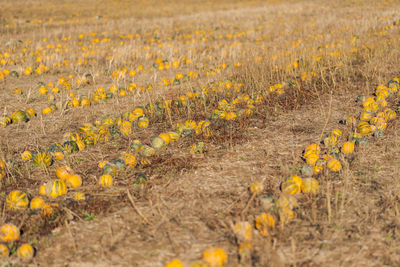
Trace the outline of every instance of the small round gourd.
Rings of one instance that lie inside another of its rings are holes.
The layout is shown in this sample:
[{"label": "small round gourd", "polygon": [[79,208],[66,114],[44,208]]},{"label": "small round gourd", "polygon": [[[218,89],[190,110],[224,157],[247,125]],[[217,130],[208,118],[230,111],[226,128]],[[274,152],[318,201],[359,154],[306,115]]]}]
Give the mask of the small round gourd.
[{"label": "small round gourd", "polygon": [[310,194],[317,194],[319,186],[318,182],[316,179],[312,178],[307,178],[303,179],[303,184],[302,182],[301,190],[303,193]]},{"label": "small round gourd", "polygon": [[29,119],[28,118],[25,112],[21,110],[19,110],[14,112],[13,112],[11,116],[12,122],[14,123],[18,123],[25,122]]},{"label": "small round gourd", "polygon": [[250,223],[246,221],[241,221],[243,222],[237,222],[234,226],[234,231],[236,238],[240,241],[251,241],[253,236],[253,228],[251,224]]},{"label": "small round gourd", "polygon": [[67,187],[72,188],[76,188],[81,186],[82,184],[82,180],[81,176],[77,174],[73,174],[66,178],[65,183]]},{"label": "small round gourd", "polygon": [[26,193],[19,190],[15,190],[11,192],[10,192],[6,199],[7,205],[8,208],[12,210],[19,210],[27,208],[29,204],[29,201]]},{"label": "small round gourd", "polygon": [[40,209],[43,208],[43,207],[45,203],[43,199],[39,197],[36,197],[32,199],[30,203],[30,208],[34,210]]},{"label": "small round gourd", "polygon": [[357,132],[363,135],[366,135],[370,133],[371,131],[371,127],[369,123],[367,122],[360,122],[357,127]]},{"label": "small round gourd", "polygon": [[334,172],[339,172],[341,169],[341,165],[340,161],[339,161],[336,159],[331,159],[328,163],[328,165],[327,165],[330,170]]},{"label": "small round gourd", "polygon": [[342,146],[341,152],[344,154],[350,154],[354,152],[354,142],[352,142],[346,141],[348,142],[344,142]]},{"label": "small round gourd", "polygon": [[76,173],[69,167],[67,166],[60,166],[56,171],[56,175],[59,179],[64,180],[65,180],[70,176]]},{"label": "small round gourd", "polygon": [[224,250],[220,248],[213,247],[208,249],[203,253],[202,259],[205,262],[211,267],[220,267],[226,264],[228,260],[227,255]]},{"label": "small round gourd", "polygon": [[20,231],[18,227],[12,224],[3,224],[0,228],[0,241],[3,242],[11,242],[15,241],[19,238],[20,234]]},{"label": "small round gourd", "polygon": [[292,195],[299,193],[301,189],[302,180],[303,179],[298,176],[289,176],[282,182],[281,187],[281,191],[287,194]]},{"label": "small round gourd", "polygon": [[155,150],[154,148],[147,145],[144,145],[140,150],[139,154],[144,157],[150,157],[154,155],[155,154]]},{"label": "small round gourd", "polygon": [[39,152],[34,155],[33,156],[33,164],[36,166],[43,168],[48,167],[52,165],[53,161],[51,154],[46,152]]},{"label": "small round gourd", "polygon": [[46,195],[53,198],[57,198],[59,196],[65,195],[67,191],[67,188],[65,184],[62,180],[54,180],[47,183],[46,184],[45,189]]},{"label": "small round gourd", "polygon": [[17,250],[17,254],[18,258],[22,260],[23,261],[28,261],[32,259],[34,255],[34,251],[33,247],[29,244],[22,244]]},{"label": "small round gourd", "polygon": [[155,137],[151,139],[151,143],[154,149],[158,150],[164,148],[166,146],[166,142],[161,138],[157,136],[158,137]]},{"label": "small round gourd", "polygon": [[32,153],[28,151],[24,151],[21,155],[22,160],[27,161],[31,159],[32,157]]},{"label": "small round gourd", "polygon": [[103,187],[108,187],[112,186],[113,182],[113,177],[111,175],[107,174],[103,175],[99,178],[99,184]]},{"label": "small round gourd", "polygon": [[306,159],[306,163],[311,166],[316,165],[314,164],[318,161],[319,157],[315,152],[311,153],[306,155],[308,156],[304,159]]},{"label": "small round gourd", "polygon": [[258,182],[255,182],[250,185],[249,189],[252,194],[260,194],[264,189],[264,188],[263,184]]}]

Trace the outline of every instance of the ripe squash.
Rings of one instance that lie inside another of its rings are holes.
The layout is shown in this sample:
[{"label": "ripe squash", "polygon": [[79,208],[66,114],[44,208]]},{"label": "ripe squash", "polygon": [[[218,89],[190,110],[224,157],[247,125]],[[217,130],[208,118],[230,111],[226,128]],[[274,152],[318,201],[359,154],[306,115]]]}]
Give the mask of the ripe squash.
[{"label": "ripe squash", "polygon": [[303,179],[303,182],[301,186],[301,190],[303,193],[312,194],[316,194],[318,191],[319,185],[317,180],[313,178],[307,178]]},{"label": "ripe squash", "polygon": [[146,116],[142,116],[138,118],[138,127],[141,128],[147,128],[149,124],[149,120]]},{"label": "ripe squash", "polygon": [[7,246],[3,244],[0,244],[0,259],[3,258],[8,257],[10,253],[10,252]]},{"label": "ripe squash", "polygon": [[161,138],[157,136],[158,137],[155,137],[151,138],[151,143],[154,149],[158,150],[164,148],[166,146],[166,142]]},{"label": "ripe squash", "polygon": [[130,143],[130,147],[133,151],[137,152],[141,151],[140,150],[143,146],[143,144],[139,141],[141,140],[135,140]]},{"label": "ripe squash", "polygon": [[15,191],[10,192],[6,200],[7,204],[7,207],[12,210],[19,210],[24,209],[28,207],[29,203],[28,197],[26,193],[18,190],[13,190]]},{"label": "ripe squash", "polygon": [[122,156],[123,159],[125,163],[125,165],[131,168],[134,168],[136,164],[136,160],[135,156],[129,153],[124,153]]},{"label": "ripe squash", "polygon": [[115,176],[117,173],[117,168],[114,164],[108,163],[102,168],[102,173],[103,175],[108,174]]},{"label": "ripe squash", "polygon": [[147,145],[145,145],[140,149],[139,154],[144,157],[150,157],[154,155],[155,154],[155,150],[154,148]]},{"label": "ripe squash", "polygon": [[45,189],[46,195],[53,198],[57,198],[59,196],[65,195],[67,192],[67,188],[65,184],[62,180],[53,180],[51,181],[46,183]]},{"label": "ripe squash", "polygon": [[21,110],[16,110],[18,111],[13,112],[11,116],[12,122],[15,123],[19,123],[28,121],[28,118],[25,112]]},{"label": "ripe squash", "polygon": [[321,174],[323,170],[323,166],[319,165],[315,165],[317,166],[313,166],[313,171],[315,175],[317,175]]},{"label": "ripe squash", "polygon": [[30,261],[34,256],[34,251],[33,247],[29,244],[22,244],[17,250],[17,254],[18,258],[22,260],[23,261]]},{"label": "ripe squash", "polygon": [[39,197],[36,197],[32,199],[30,203],[30,208],[34,210],[43,208],[43,207],[45,203],[43,199]]},{"label": "ripe squash", "polygon": [[308,154],[306,158],[306,163],[311,166],[315,165],[319,158],[319,156],[315,153],[310,153],[312,154]]},{"label": "ripe squash", "polygon": [[341,169],[341,165],[340,161],[339,161],[336,159],[331,159],[328,163],[328,165],[327,165],[330,170],[334,172],[339,172]]},{"label": "ripe squash", "polygon": [[10,117],[6,115],[1,118],[0,119],[0,126],[5,127],[10,124],[12,123],[12,121]]},{"label": "ripe squash", "polygon": [[171,141],[170,135],[166,133],[161,133],[159,136],[160,138],[164,140],[164,142],[168,145]]},{"label": "ripe squash", "polygon": [[56,171],[56,176],[60,179],[64,181],[70,176],[76,173],[69,167],[67,166],[60,166]]},{"label": "ripe squash", "polygon": [[25,110],[25,114],[26,114],[28,118],[32,118],[32,117],[36,116],[36,113],[34,109],[33,108],[29,108]]},{"label": "ripe squash", "polygon": [[31,152],[27,151],[24,151],[21,155],[22,160],[27,161],[31,159],[32,157],[32,156]]},{"label": "ripe squash", "polygon": [[211,267],[220,267],[226,264],[228,260],[227,256],[224,250],[220,248],[213,247],[211,248],[210,248],[205,251],[204,252],[202,257],[203,261]]},{"label": "ripe squash", "polygon": [[352,142],[346,141],[348,142],[344,142],[342,146],[341,151],[344,154],[349,154],[353,153],[354,149],[354,142]]},{"label": "ripe squash", "polygon": [[302,182],[302,178],[301,178],[298,176],[288,176],[281,184],[281,191],[287,194],[292,195],[299,193],[301,189]]},{"label": "ripe squash", "polygon": [[336,128],[337,129],[332,130],[331,135],[336,135],[334,136],[341,137],[342,135],[342,131],[341,130]]},{"label": "ripe squash", "polygon": [[132,132],[132,123],[129,121],[123,121],[120,127],[120,130],[122,135],[127,136],[131,134]]},{"label": "ripe squash", "polygon": [[12,242],[17,240],[20,236],[20,231],[18,227],[12,224],[3,224],[0,228],[0,241],[5,242]]},{"label": "ripe squash", "polygon": [[81,186],[82,184],[82,179],[80,175],[74,174],[69,176],[68,176],[65,181],[66,186],[70,188],[76,188]]},{"label": "ripe squash", "polygon": [[124,160],[120,158],[118,158],[114,160],[113,163],[117,169],[118,170],[124,170],[126,166]]},{"label": "ripe squash", "polygon": [[320,150],[321,150],[319,145],[314,143],[315,144],[308,145],[305,150],[304,157],[306,157],[307,152],[311,152],[311,153],[313,152],[317,154],[318,155],[320,154]]},{"label": "ripe squash", "polygon": [[370,121],[372,119],[373,115],[374,114],[368,111],[364,111],[362,112],[361,112],[360,116],[360,120],[363,121]]},{"label": "ripe squash", "polygon": [[275,219],[270,214],[264,213],[257,217],[255,222],[256,228],[263,236],[268,236],[269,229],[275,227]]},{"label": "ripe squash", "polygon": [[62,147],[63,147],[64,152],[71,154],[79,151],[79,148],[76,142],[71,140],[72,141],[67,141],[63,143]]},{"label": "ripe squash", "polygon": [[179,259],[175,259],[169,262],[169,263],[164,266],[166,267],[184,267],[184,266],[180,260]]},{"label": "ripe squash", "polygon": [[360,122],[357,127],[357,132],[363,135],[367,135],[367,134],[371,133],[371,127],[369,123],[365,122]]},{"label": "ripe squash", "polygon": [[99,178],[99,184],[103,187],[108,187],[112,186],[113,182],[113,177],[111,175],[107,174],[103,175]]},{"label": "ripe squash", "polygon": [[171,142],[175,142],[175,141],[179,140],[180,137],[178,133],[174,132],[168,132],[167,134],[169,135],[170,139]]}]

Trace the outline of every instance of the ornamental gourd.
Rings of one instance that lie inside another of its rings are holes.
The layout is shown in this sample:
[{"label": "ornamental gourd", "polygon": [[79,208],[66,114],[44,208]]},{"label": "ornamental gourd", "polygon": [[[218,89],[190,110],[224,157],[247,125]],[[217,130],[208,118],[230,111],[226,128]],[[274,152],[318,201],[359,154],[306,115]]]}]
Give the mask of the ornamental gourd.
[{"label": "ornamental gourd", "polygon": [[99,178],[99,184],[103,187],[108,187],[112,186],[113,182],[113,177],[111,175],[107,174],[103,175]]},{"label": "ornamental gourd", "polygon": [[336,159],[331,159],[328,163],[328,165],[327,165],[330,170],[334,172],[339,172],[341,169],[341,163]]},{"label": "ornamental gourd", "polygon": [[135,140],[130,143],[130,147],[133,151],[138,152],[140,151],[143,146],[143,145],[139,140]]},{"label": "ornamental gourd", "polygon": [[19,123],[28,121],[28,118],[25,112],[20,110],[13,112],[11,116],[12,122],[15,123]]},{"label": "ornamental gourd", "polygon": [[47,152],[39,152],[33,155],[33,164],[36,166],[41,167],[43,168],[48,167],[52,165],[53,161],[51,154]]},{"label": "ornamental gourd", "polygon": [[64,152],[71,154],[79,151],[79,148],[76,142],[72,140],[71,141],[67,141],[63,143],[62,147],[63,147]]},{"label": "ornamental gourd", "polygon": [[184,267],[182,263],[179,259],[175,259],[173,260],[164,266],[167,267]]},{"label": "ornamental gourd", "polygon": [[56,171],[56,175],[59,179],[64,180],[65,180],[70,176],[76,173],[69,167],[67,166],[60,166]]},{"label": "ornamental gourd", "polygon": [[170,135],[166,133],[161,133],[159,136],[160,138],[164,140],[164,141],[167,145],[170,144],[171,140]]},{"label": "ornamental gourd", "polygon": [[209,265],[211,267],[220,267],[226,264],[228,260],[227,256],[224,250],[220,248],[213,247],[208,249],[204,252],[202,257],[203,261]]},{"label": "ornamental gourd", "polygon": [[65,195],[67,191],[67,188],[65,184],[62,180],[54,180],[47,183],[46,182],[45,191],[46,195],[53,198],[57,198],[59,196]]},{"label": "ornamental gourd", "polygon": [[105,174],[116,175],[118,170],[117,171],[117,167],[114,164],[108,163],[102,168],[102,174]]},{"label": "ornamental gourd", "polygon": [[76,188],[81,186],[82,184],[82,179],[80,175],[74,174],[69,176],[68,176],[65,181],[66,186],[70,188]]},{"label": "ornamental gourd", "polygon": [[0,228],[0,241],[5,242],[11,242],[15,241],[19,238],[20,234],[20,231],[18,227],[12,224],[3,224]]},{"label": "ornamental gourd", "polygon": [[149,157],[154,155],[155,153],[155,152],[154,148],[147,145],[144,145],[141,149],[139,153],[141,156],[145,157]]},{"label": "ornamental gourd", "polygon": [[168,132],[167,134],[169,135],[171,143],[172,142],[174,142],[180,139],[178,138],[180,137],[178,133],[174,132]]},{"label": "ornamental gourd", "polygon": [[353,153],[354,149],[354,142],[352,142],[346,141],[348,142],[344,142],[342,146],[341,152],[344,154],[349,154]]},{"label": "ornamental gourd", "polygon": [[304,178],[301,186],[301,190],[303,193],[312,194],[317,194],[319,186],[318,182],[316,179],[312,178]]},{"label": "ornamental gourd", "polygon": [[10,192],[6,200],[7,206],[9,209],[14,210],[19,210],[27,208],[29,204],[29,201],[26,193],[18,190],[13,190],[15,191]]},{"label": "ornamental gourd", "polygon": [[32,157],[32,156],[31,152],[27,151],[24,151],[21,155],[22,160],[27,161],[31,159]]},{"label": "ornamental gourd", "polygon": [[32,259],[34,255],[34,251],[33,247],[29,244],[22,244],[17,250],[17,254],[18,258],[22,260],[23,261],[28,261]]},{"label": "ornamental gourd", "polygon": [[366,135],[370,133],[371,131],[371,125],[370,127],[369,123],[365,122],[360,122],[357,127],[357,132],[363,135]]},{"label": "ornamental gourd", "polygon": [[129,121],[123,121],[120,127],[120,130],[122,135],[127,136],[131,134],[132,132],[132,123]]},{"label": "ornamental gourd", "polygon": [[299,193],[301,189],[302,180],[303,179],[298,176],[289,176],[282,182],[281,187],[281,191],[287,194],[293,195]]},{"label": "ornamental gourd", "polygon": [[143,116],[142,116],[138,118],[138,127],[141,128],[147,128],[149,124],[149,119],[147,117]]},{"label": "ornamental gourd", "polygon": [[155,137],[151,138],[151,143],[154,149],[158,150],[164,148],[166,146],[166,142],[161,138],[157,136],[158,137]]},{"label": "ornamental gourd", "polygon": [[257,217],[255,222],[256,228],[263,236],[268,236],[269,229],[274,227],[275,225],[275,219],[270,214],[264,213]]},{"label": "ornamental gourd", "polygon": [[298,206],[298,203],[296,197],[292,196],[293,195],[281,194],[279,198],[276,200],[275,205],[280,209],[285,209],[283,208],[292,209]]},{"label": "ornamental gourd", "polygon": [[257,195],[255,194],[260,194],[264,189],[264,188],[263,184],[258,182],[255,182],[250,185],[249,189],[251,193]]},{"label": "ornamental gourd", "polygon": [[311,166],[315,165],[319,158],[319,156],[315,153],[314,152],[306,155],[308,156],[304,159],[306,159],[306,163]]},{"label": "ornamental gourd", "polygon": [[45,203],[43,199],[39,197],[36,197],[32,199],[30,203],[30,208],[34,210],[43,208],[43,207]]}]

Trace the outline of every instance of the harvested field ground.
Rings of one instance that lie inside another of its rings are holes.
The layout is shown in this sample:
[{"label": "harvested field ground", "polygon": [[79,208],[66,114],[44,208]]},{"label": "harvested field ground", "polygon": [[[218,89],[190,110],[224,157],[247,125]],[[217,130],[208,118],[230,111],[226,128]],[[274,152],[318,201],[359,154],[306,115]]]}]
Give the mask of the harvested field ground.
[{"label": "harvested field ground", "polygon": [[[227,266],[400,266],[399,216],[400,192],[400,142],[398,113],[400,102],[400,1],[241,1],[237,0],[199,1],[18,1],[0,1],[0,110],[4,111],[0,119],[0,226],[13,223],[21,232],[20,238],[9,241],[0,231],[0,241],[9,251],[3,258],[0,252],[0,266],[163,266],[178,258],[184,266],[223,266],[209,264],[201,255],[210,247],[222,248],[227,256]],[[62,166],[69,166],[82,177],[82,184],[53,198],[49,185],[44,196],[40,194],[40,187],[57,179],[56,170]],[[285,177],[301,176],[303,183],[312,177],[320,186],[315,194],[308,193],[300,184],[296,193],[284,187]],[[18,200],[10,200],[10,193],[18,189],[30,200],[40,196],[48,206],[35,210]],[[313,164],[303,157],[304,150],[311,144],[318,144],[322,152],[316,153],[320,161]],[[16,122],[13,112],[32,108],[38,113],[26,122]],[[32,259],[22,259],[18,250],[26,242],[37,251]],[[275,224],[262,229],[258,222],[260,214],[272,215]],[[114,184],[103,188],[98,181],[105,174],[112,174]],[[342,144],[347,141],[356,143],[352,154],[343,154]],[[322,165],[321,173],[305,173],[305,166]],[[35,159],[38,151],[52,157],[52,163]],[[357,126],[362,120],[367,122],[372,131],[366,134]],[[69,151],[64,142],[72,142],[80,146],[79,151]],[[335,171],[328,164],[337,158],[342,169]],[[330,144],[335,129],[341,130],[336,143]],[[237,228],[246,224],[251,226],[246,236]],[[20,158],[24,150],[32,155],[32,160]],[[280,207],[281,199],[289,199],[293,203]],[[262,189],[254,194],[248,188],[255,185]],[[140,148],[134,149],[134,140],[140,140]],[[148,118],[148,126],[143,127],[139,122]],[[131,167],[125,153],[135,160]],[[348,115],[354,116],[354,126],[349,122]],[[134,115],[139,107],[144,117]],[[154,155],[142,152],[154,148]],[[78,199],[76,193],[82,193],[85,199]],[[51,107],[49,115],[41,111]],[[84,106],[85,97],[91,104]]]}]

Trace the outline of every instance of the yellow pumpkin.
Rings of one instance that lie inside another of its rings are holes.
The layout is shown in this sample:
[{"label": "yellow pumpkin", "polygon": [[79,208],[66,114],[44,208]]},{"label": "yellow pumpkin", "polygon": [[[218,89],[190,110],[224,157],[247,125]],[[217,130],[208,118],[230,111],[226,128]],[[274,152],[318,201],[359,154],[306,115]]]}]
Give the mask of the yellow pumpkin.
[{"label": "yellow pumpkin", "polygon": [[305,178],[304,180],[303,178],[303,182],[301,187],[301,191],[304,193],[313,194],[317,194],[319,186],[318,182],[316,179],[312,178]]},{"label": "yellow pumpkin", "polygon": [[138,118],[138,127],[141,128],[147,128],[149,124],[149,119],[147,117],[143,116],[142,116]]},{"label": "yellow pumpkin", "polygon": [[331,159],[328,163],[328,165],[327,165],[330,170],[334,172],[339,172],[341,169],[341,165],[340,161],[339,161],[336,159]]},{"label": "yellow pumpkin", "polygon": [[36,116],[36,113],[34,109],[33,108],[29,108],[25,110],[25,112],[28,117],[28,118],[32,118],[32,117]]},{"label": "yellow pumpkin", "polygon": [[43,199],[39,197],[35,197],[37,198],[33,198],[30,203],[30,208],[36,210],[34,209],[39,209],[43,208],[43,207],[45,203]]},{"label": "yellow pumpkin", "polygon": [[69,167],[67,166],[60,166],[56,171],[56,175],[59,179],[64,180],[65,180],[70,176],[76,173]]},{"label": "yellow pumpkin", "polygon": [[15,241],[19,238],[20,234],[20,231],[18,227],[12,224],[3,224],[0,228],[0,241],[5,242],[11,242]]},{"label": "yellow pumpkin", "polygon": [[226,264],[228,260],[227,255],[223,249],[214,247],[206,250],[203,254],[202,258],[205,263],[206,263],[211,267],[220,267]]},{"label": "yellow pumpkin", "polygon": [[99,184],[103,187],[108,187],[112,186],[113,182],[113,177],[111,175],[107,174],[103,175],[99,178]]},{"label": "yellow pumpkin", "polygon": [[357,132],[363,135],[366,135],[370,133],[371,131],[371,127],[369,123],[365,122],[360,122],[357,127]]},{"label": "yellow pumpkin", "polygon": [[17,254],[18,258],[24,261],[28,261],[32,259],[34,255],[34,251],[33,247],[29,244],[22,244],[17,250]]},{"label": "yellow pumpkin", "polygon": [[31,159],[32,157],[32,156],[31,152],[27,151],[24,151],[21,156],[21,158],[25,161],[27,161]]},{"label": "yellow pumpkin", "polygon": [[371,112],[367,111],[362,111],[364,112],[361,112],[360,116],[360,120],[363,121],[370,121],[373,116],[373,114]]},{"label": "yellow pumpkin", "polygon": [[50,154],[46,152],[40,152],[34,155],[33,160],[34,165],[40,167],[44,168],[50,166],[53,162],[51,154]]},{"label": "yellow pumpkin", "polygon": [[65,182],[66,186],[72,188],[76,188],[82,185],[82,179],[80,175],[74,174],[66,178]]},{"label": "yellow pumpkin", "polygon": [[174,142],[180,139],[178,138],[180,137],[178,133],[174,132],[169,132],[166,134],[168,134],[170,138],[170,142]]},{"label": "yellow pumpkin", "polygon": [[134,168],[136,164],[136,160],[135,156],[129,153],[124,153],[123,155],[123,159],[125,163],[125,165],[129,167]]},{"label": "yellow pumpkin", "polygon": [[173,260],[164,266],[167,267],[184,267],[182,263],[179,259],[175,259]]},{"label": "yellow pumpkin", "polygon": [[344,154],[349,154],[353,153],[354,149],[354,147],[355,147],[353,142],[351,142],[347,141],[349,142],[344,142],[342,146],[341,152]]},{"label": "yellow pumpkin", "polygon": [[0,258],[4,258],[9,256],[10,252],[7,246],[3,244],[0,244]]},{"label": "yellow pumpkin", "polygon": [[311,166],[316,165],[314,164],[318,161],[319,157],[315,152],[308,154],[306,158],[306,163]]},{"label": "yellow pumpkin", "polygon": [[45,189],[46,195],[50,197],[55,198],[59,196],[65,195],[67,191],[67,188],[65,184],[62,180],[54,180],[47,183],[46,184]]},{"label": "yellow pumpkin", "polygon": [[18,190],[17,190],[10,192],[6,200],[8,208],[14,210],[18,210],[27,208],[29,204],[29,201],[27,196],[26,193]]},{"label": "yellow pumpkin", "polygon": [[[321,150],[319,145],[317,144],[312,144],[308,146],[307,146],[305,150],[305,152],[309,152],[308,151],[316,153],[318,156],[320,152],[320,150]],[[305,154],[304,156],[306,157]]]},{"label": "yellow pumpkin", "polygon": [[159,136],[160,138],[164,140],[164,142],[168,145],[171,141],[170,135],[166,133],[161,133]]},{"label": "yellow pumpkin", "polygon": [[127,136],[131,134],[132,132],[132,123],[129,121],[123,121],[120,127],[120,132],[121,130],[122,135]]},{"label": "yellow pumpkin", "polygon": [[332,130],[331,135],[334,135],[338,137],[342,136],[342,131],[341,130],[336,128],[337,129]]},{"label": "yellow pumpkin", "polygon": [[268,234],[269,229],[274,227],[275,225],[275,219],[270,215],[266,213],[263,213],[257,217],[255,222],[256,228],[263,236],[267,236]]},{"label": "yellow pumpkin", "polygon": [[298,176],[288,176],[281,185],[281,191],[287,194],[293,195],[299,193],[301,189],[302,180],[303,179]]}]

